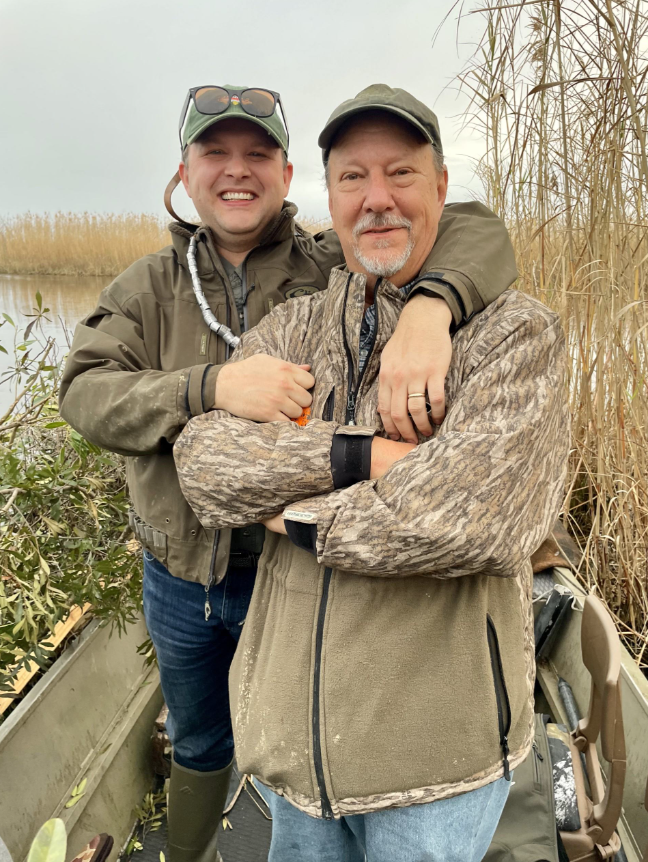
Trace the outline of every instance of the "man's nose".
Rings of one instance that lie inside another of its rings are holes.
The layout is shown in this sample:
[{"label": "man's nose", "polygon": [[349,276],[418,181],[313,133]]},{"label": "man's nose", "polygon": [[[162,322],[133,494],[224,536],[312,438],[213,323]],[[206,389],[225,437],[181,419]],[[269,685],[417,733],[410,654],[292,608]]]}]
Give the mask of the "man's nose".
[{"label": "man's nose", "polygon": [[225,173],[233,178],[239,179],[250,175],[249,165],[243,156],[232,154],[228,160],[225,167]]},{"label": "man's nose", "polygon": [[369,174],[363,208],[365,212],[376,212],[381,213],[393,209],[395,205],[387,177],[381,172],[377,172]]}]

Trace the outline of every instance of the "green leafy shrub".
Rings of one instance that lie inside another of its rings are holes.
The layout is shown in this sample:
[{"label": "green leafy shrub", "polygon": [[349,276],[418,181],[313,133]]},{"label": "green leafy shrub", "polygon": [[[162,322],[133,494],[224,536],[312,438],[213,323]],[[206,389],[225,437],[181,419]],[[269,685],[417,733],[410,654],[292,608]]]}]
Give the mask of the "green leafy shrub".
[{"label": "green leafy shrub", "polygon": [[[0,349],[8,357],[13,354],[13,364],[0,379],[3,394],[13,388],[12,404],[0,418],[0,692],[7,692],[20,668],[33,662],[44,667],[51,656],[47,641],[57,622],[65,617],[72,606],[90,603],[95,616],[121,629],[138,614],[141,591],[141,568],[138,554],[128,545],[130,534],[127,525],[128,500],[122,459],[87,442],[60,418],[56,402],[62,366],[53,340],[42,336],[41,325],[47,314],[39,294],[31,321],[22,333],[6,314],[0,325]],[[1,342],[8,333],[14,337],[9,350]]]}]

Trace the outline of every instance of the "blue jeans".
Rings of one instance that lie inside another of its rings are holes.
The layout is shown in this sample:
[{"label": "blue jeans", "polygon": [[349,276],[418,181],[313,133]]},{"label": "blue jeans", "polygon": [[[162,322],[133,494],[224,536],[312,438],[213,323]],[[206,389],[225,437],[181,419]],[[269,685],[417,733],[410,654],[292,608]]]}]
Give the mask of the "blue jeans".
[{"label": "blue jeans", "polygon": [[354,815],[331,821],[314,818],[300,811],[285,799],[257,782],[257,786],[269,806],[273,818],[272,839],[268,862],[397,862],[480,862],[488,849],[502,813],[512,782],[501,778],[483,787],[448,799],[360,815]]},{"label": "blue jeans", "polygon": [[203,585],[174,578],[157,559],[145,550],[143,592],[144,613],[149,633],[156,650],[163,694],[169,710],[167,730],[174,749],[174,759],[180,765],[190,769],[207,772],[223,768],[232,761],[234,750],[228,691],[228,673],[248,609],[254,585],[256,568],[230,569],[223,580],[210,588],[209,595],[212,611],[209,619],[205,620],[205,589]]}]

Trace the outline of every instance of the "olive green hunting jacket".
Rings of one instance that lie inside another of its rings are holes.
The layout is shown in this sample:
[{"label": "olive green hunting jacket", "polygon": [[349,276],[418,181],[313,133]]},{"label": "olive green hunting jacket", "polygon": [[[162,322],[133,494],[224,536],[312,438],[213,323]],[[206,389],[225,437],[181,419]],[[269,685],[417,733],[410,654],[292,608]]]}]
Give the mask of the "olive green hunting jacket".
[{"label": "olive green hunting jacket", "polygon": [[[253,598],[230,673],[230,697],[238,765],[309,814],[329,818],[427,802],[475,789],[509,773],[528,754],[533,732],[534,653],[531,555],[549,534],[560,508],[567,463],[569,434],[565,384],[565,341],[557,315],[526,295],[508,290],[453,336],[453,356],[446,381],[447,415],[441,427],[375,481],[355,445],[385,432],[377,412],[380,353],[393,332],[404,301],[398,289],[384,280],[376,287],[377,336],[363,373],[358,374],[358,346],[365,299],[365,276],[334,269],[326,293],[293,300],[276,309],[242,339],[233,361],[261,352],[312,366],[315,381],[311,419],[303,428],[294,422],[252,423],[218,410],[191,420],[174,446],[181,488],[206,529],[229,528],[265,519],[283,510],[288,536],[269,533],[259,565]],[[350,458],[336,472],[341,442]]]},{"label": "olive green hunting jacket", "polygon": [[[170,225],[172,245],[135,262],[102,292],[95,310],[77,326],[60,390],[60,414],[89,441],[126,456],[127,475],[138,539],[177,577],[206,584],[220,579],[226,571],[230,544],[230,531],[219,534],[203,527],[180,493],[172,452],[173,444],[189,418],[213,408],[217,376],[226,358],[225,344],[206,326],[193,292],[186,256],[191,231],[176,222]],[[504,224],[483,205],[473,202],[446,206],[429,263],[431,279],[425,286],[448,301],[457,327],[502,293],[517,277],[513,252]],[[337,235],[329,230],[311,237],[295,224],[296,207],[288,202],[245,262],[248,326],[255,326],[267,313],[290,297],[324,290],[331,269],[343,260]],[[217,318],[239,334],[241,329],[234,296],[208,228],[198,228],[197,264],[205,295]]]}]

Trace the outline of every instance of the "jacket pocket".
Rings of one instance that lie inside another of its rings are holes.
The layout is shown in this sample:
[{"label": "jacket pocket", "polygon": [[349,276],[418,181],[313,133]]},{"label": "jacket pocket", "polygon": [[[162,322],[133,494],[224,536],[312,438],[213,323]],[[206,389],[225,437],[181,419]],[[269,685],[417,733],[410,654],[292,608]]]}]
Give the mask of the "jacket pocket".
[{"label": "jacket pocket", "polygon": [[489,651],[497,705],[498,731],[503,757],[504,777],[510,781],[510,774],[508,758],[509,750],[508,739],[511,723],[511,713],[509,697],[504,676],[497,632],[491,617],[487,614],[487,632]]},{"label": "jacket pocket", "polygon": [[323,408],[322,415],[322,419],[325,421],[332,421],[334,415],[335,403],[335,388],[334,386],[327,398]]},{"label": "jacket pocket", "polygon": [[541,753],[535,738],[532,745],[532,752],[534,776],[534,790],[541,793],[544,791],[542,771],[542,764],[544,761],[544,757]]}]

